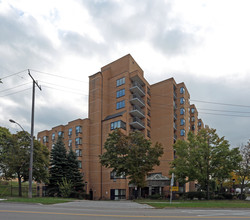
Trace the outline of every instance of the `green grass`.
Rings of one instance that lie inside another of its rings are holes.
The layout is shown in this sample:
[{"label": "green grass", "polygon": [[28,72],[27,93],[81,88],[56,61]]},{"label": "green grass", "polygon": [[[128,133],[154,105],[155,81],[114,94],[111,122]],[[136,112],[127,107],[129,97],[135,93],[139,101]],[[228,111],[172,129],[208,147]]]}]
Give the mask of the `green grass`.
[{"label": "green grass", "polygon": [[230,200],[215,200],[205,201],[207,200],[199,201],[179,201],[174,200],[171,205],[169,201],[145,200],[136,200],[136,202],[143,204],[147,204],[153,207],[158,208],[250,208],[250,201]]},{"label": "green grass", "polygon": [[16,197],[7,197],[6,200],[4,200],[0,201],[1,202],[12,202],[29,203],[38,203],[47,205],[52,204],[62,203],[75,201],[75,199],[65,198],[48,197],[34,197],[30,199],[29,198],[25,198],[21,197],[22,198]]}]

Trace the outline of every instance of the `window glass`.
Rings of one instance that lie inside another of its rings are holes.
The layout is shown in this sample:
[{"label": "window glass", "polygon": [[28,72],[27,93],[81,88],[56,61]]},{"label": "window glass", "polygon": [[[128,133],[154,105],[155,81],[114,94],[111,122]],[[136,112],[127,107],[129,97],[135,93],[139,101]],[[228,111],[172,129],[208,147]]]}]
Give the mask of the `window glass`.
[{"label": "window glass", "polygon": [[185,109],[183,108],[180,109],[180,114],[183,115],[185,114]]},{"label": "window glass", "polygon": [[55,133],[53,133],[52,136],[52,141],[56,140],[55,139]]},{"label": "window glass", "polygon": [[120,109],[125,107],[125,100],[121,101],[116,103],[116,109]]},{"label": "window glass", "polygon": [[79,138],[79,137],[75,139],[75,144],[78,145],[82,144],[82,138]]},{"label": "window glass", "polygon": [[185,136],[185,129],[181,129],[181,136]]},{"label": "window glass", "polygon": [[64,132],[63,131],[59,131],[58,134],[59,137],[63,137],[64,136]]},{"label": "window glass", "polygon": [[125,96],[125,89],[122,89],[116,92],[116,97],[118,98],[124,96]]},{"label": "window glass", "polygon": [[78,168],[80,168],[81,170],[82,166],[82,161],[79,160],[78,163]]},{"label": "window glass", "polygon": [[185,100],[182,96],[182,98],[180,98],[180,104],[185,104]]},{"label": "window glass", "polygon": [[120,120],[118,121],[112,122],[110,125],[110,129],[113,130],[117,128],[121,128],[125,130],[126,130],[126,123]]},{"label": "window glass", "polygon": [[82,127],[80,126],[76,126],[75,131],[76,131],[76,135],[80,133],[82,133]]},{"label": "window glass", "polygon": [[69,147],[72,147],[72,141],[73,140],[69,139],[68,144]]},{"label": "window glass", "polygon": [[185,94],[185,88],[183,87],[180,88],[180,93],[183,94]]},{"label": "window glass", "polygon": [[125,77],[124,77],[122,78],[121,78],[116,81],[117,87],[122,85],[125,84]]},{"label": "window glass", "polygon": [[82,150],[80,149],[79,149],[75,150],[75,152],[77,157],[81,157],[82,155]]},{"label": "window glass", "polygon": [[181,118],[183,119],[180,119],[180,123],[181,125],[185,125],[185,119]]},{"label": "window glass", "polygon": [[119,175],[116,175],[118,174],[114,171],[110,173],[110,179],[125,179],[126,178],[125,173],[123,173]]},{"label": "window glass", "polygon": [[195,117],[191,117],[191,121],[194,122],[195,121]]},{"label": "window glass", "polygon": [[68,131],[68,136],[71,136],[72,134],[72,128],[69,128]]},{"label": "window glass", "polygon": [[191,113],[195,113],[195,109],[193,108],[191,108]]}]

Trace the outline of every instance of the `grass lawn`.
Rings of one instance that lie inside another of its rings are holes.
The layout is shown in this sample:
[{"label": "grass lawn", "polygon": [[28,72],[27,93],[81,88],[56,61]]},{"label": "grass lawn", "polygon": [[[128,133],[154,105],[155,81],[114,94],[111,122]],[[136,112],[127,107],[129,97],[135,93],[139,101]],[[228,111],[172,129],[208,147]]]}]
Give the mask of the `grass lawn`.
[{"label": "grass lawn", "polygon": [[25,198],[21,197],[22,198],[16,197],[7,197],[6,200],[4,200],[0,201],[1,202],[14,202],[31,203],[39,203],[47,205],[52,204],[62,203],[75,201],[77,199],[64,198],[48,197],[34,197],[30,199],[29,198]]},{"label": "grass lawn", "polygon": [[171,205],[169,201],[159,200],[134,200],[137,202],[143,204],[147,204],[153,207],[158,208],[250,208],[250,201],[230,200],[212,200],[208,201],[204,200],[200,201],[185,201],[179,200],[181,201],[176,200],[172,202],[172,204]]}]

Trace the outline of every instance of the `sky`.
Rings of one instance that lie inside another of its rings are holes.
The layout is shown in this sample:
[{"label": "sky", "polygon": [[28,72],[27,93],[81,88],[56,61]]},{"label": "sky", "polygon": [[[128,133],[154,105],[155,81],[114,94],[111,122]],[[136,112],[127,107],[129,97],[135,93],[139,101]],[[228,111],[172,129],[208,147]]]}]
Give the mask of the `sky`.
[{"label": "sky", "polygon": [[7,127],[14,133],[20,129],[16,124],[10,123],[9,118],[14,120],[30,133],[32,85],[32,80],[28,74],[28,68],[32,76],[41,86],[41,92],[36,86],[35,109],[35,133],[80,118],[88,118],[88,77],[99,71],[101,67],[127,54],[131,54],[136,61],[144,71],[145,78],[151,84],[173,77],[177,83],[184,82],[191,96],[190,102],[195,104],[204,123],[217,130],[218,134],[230,142],[233,148],[247,143],[250,138],[250,61],[250,25],[249,0],[117,0],[0,0],[0,78],[3,82],[0,86],[0,126]]}]

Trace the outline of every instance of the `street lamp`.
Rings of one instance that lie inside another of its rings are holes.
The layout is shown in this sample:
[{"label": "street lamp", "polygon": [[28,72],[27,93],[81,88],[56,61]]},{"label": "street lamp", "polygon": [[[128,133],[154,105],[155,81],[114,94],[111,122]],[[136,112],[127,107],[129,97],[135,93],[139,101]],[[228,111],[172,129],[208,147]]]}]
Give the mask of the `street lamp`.
[{"label": "street lamp", "polygon": [[[29,186],[28,197],[31,198],[32,198],[32,179],[33,163],[33,137],[31,136],[29,136],[31,142],[30,151],[30,156],[29,171]],[[8,120],[12,123],[18,124],[17,125],[23,130],[26,134],[26,132],[20,124],[15,121],[11,119]]]}]

